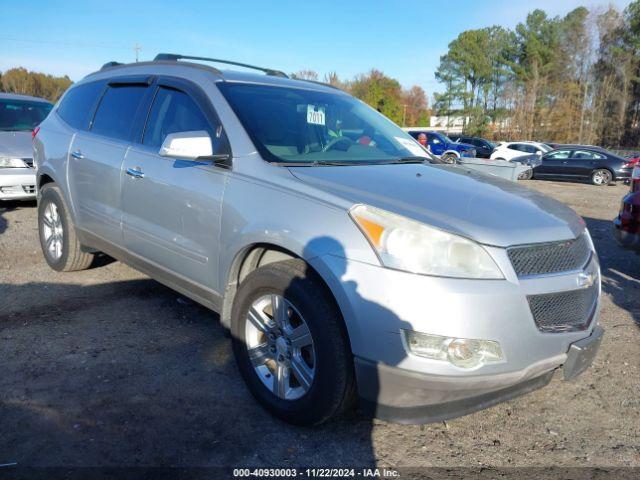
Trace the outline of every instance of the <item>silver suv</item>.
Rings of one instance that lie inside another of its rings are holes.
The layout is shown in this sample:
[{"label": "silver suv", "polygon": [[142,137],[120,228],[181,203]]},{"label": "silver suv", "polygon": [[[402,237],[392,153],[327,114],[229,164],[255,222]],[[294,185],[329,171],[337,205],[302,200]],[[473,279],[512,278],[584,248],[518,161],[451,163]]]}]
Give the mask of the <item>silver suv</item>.
[{"label": "silver suv", "polygon": [[155,61],[128,65],[110,64],[71,87],[45,121],[34,140],[37,169],[39,234],[46,262],[57,271],[88,269],[96,252],[105,252],[213,310],[231,333],[237,365],[252,394],[273,414],[295,424],[319,424],[345,411],[359,396],[365,409],[382,418],[402,422],[436,421],[469,413],[545,385],[559,369],[568,379],[582,372],[592,361],[603,333],[597,322],[600,292],[599,263],[584,221],[565,205],[509,182],[465,171],[461,167],[431,164],[429,154],[405,132],[367,105],[331,86],[288,78],[282,72],[263,68],[261,73],[223,71],[201,64],[211,59],[162,54]]}]

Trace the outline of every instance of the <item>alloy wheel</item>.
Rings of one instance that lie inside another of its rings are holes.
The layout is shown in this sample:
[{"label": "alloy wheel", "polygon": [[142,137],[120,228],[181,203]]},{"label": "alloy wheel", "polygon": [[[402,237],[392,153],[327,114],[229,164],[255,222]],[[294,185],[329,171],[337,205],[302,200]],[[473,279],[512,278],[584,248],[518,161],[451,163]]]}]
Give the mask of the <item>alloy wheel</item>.
[{"label": "alloy wheel", "polygon": [[316,366],[316,359],[312,335],[304,318],[291,302],[280,295],[273,294],[262,296],[253,302],[248,312],[245,330],[245,339],[250,361],[256,373],[264,385],[279,398],[287,400],[294,400],[303,396],[311,387],[315,376]]},{"label": "alloy wheel", "polygon": [[597,185],[605,185],[611,182],[611,175],[608,171],[604,170],[597,170],[593,175],[593,182]]},{"label": "alloy wheel", "polygon": [[49,202],[45,209],[43,217],[43,234],[45,241],[45,250],[52,259],[59,260],[62,256],[64,232],[61,216],[59,211],[55,203]]}]

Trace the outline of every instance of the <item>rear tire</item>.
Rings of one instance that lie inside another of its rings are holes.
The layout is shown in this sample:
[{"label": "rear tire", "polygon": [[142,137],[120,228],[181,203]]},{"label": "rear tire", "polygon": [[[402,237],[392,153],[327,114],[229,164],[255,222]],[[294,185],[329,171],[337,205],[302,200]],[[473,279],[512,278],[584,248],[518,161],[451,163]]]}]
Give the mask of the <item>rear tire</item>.
[{"label": "rear tire", "polygon": [[444,163],[451,164],[456,164],[458,159],[458,158],[455,154],[451,153],[446,153],[442,155],[441,159]]},{"label": "rear tire", "polygon": [[520,180],[531,180],[533,177],[533,169],[530,169],[530,170],[523,172],[519,177]]},{"label": "rear tire", "polygon": [[592,184],[599,186],[604,186],[608,185],[612,182],[613,178],[612,174],[609,170],[605,169],[598,169],[593,172],[591,176],[591,180]]},{"label": "rear tire", "polygon": [[44,257],[49,266],[56,271],[75,271],[87,269],[92,263],[94,255],[84,251],[78,238],[65,201],[62,193],[58,186],[53,183],[43,185],[38,203],[38,226],[40,242]]},{"label": "rear tire", "polygon": [[[335,417],[351,407],[355,398],[355,378],[352,354],[341,315],[331,294],[318,275],[302,260],[290,260],[266,265],[249,274],[239,287],[232,310],[231,327],[234,354],[240,371],[250,391],[262,406],[275,416],[286,422],[298,425],[317,425]],[[305,340],[294,332],[305,331]]]}]

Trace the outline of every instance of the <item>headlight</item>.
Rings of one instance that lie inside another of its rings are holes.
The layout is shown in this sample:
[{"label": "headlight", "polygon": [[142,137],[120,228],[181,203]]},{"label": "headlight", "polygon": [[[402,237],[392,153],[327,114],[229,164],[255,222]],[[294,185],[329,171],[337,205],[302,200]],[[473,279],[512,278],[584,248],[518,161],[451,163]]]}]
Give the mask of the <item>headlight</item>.
[{"label": "headlight", "polygon": [[19,158],[4,157],[0,157],[0,168],[24,168],[28,167],[26,163],[21,159]]},{"label": "headlight", "polygon": [[484,364],[503,361],[504,357],[498,341],[455,338],[403,330],[406,345],[411,353],[415,355],[435,360],[447,361],[453,365],[462,368],[474,368]]},{"label": "headlight", "polygon": [[366,205],[357,205],[350,210],[351,216],[367,238],[377,253],[383,265],[387,267],[415,273],[438,276],[461,278],[499,279],[504,278],[499,268],[484,248],[471,240],[433,228],[408,218]]}]

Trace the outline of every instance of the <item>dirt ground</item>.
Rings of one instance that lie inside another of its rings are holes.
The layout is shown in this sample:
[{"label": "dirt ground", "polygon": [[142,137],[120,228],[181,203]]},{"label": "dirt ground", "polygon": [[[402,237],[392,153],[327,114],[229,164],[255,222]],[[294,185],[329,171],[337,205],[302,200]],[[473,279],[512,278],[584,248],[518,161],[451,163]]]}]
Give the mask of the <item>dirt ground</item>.
[{"label": "dirt ground", "polygon": [[237,372],[227,337],[214,314],[121,263],[104,260],[88,271],[62,274],[48,269],[39,250],[34,204],[0,204],[0,462],[31,466],[235,466],[281,467],[306,465],[483,467],[558,466],[640,467],[640,257],[618,248],[609,230],[627,186],[594,187],[582,184],[530,181],[525,184],[567,203],[586,219],[602,262],[604,296],[600,322],[607,331],[594,366],[572,383],[556,379],[547,387],[499,406],[444,423],[411,426],[390,424],[356,414],[316,429],[292,427],[272,418],[255,403]]}]

